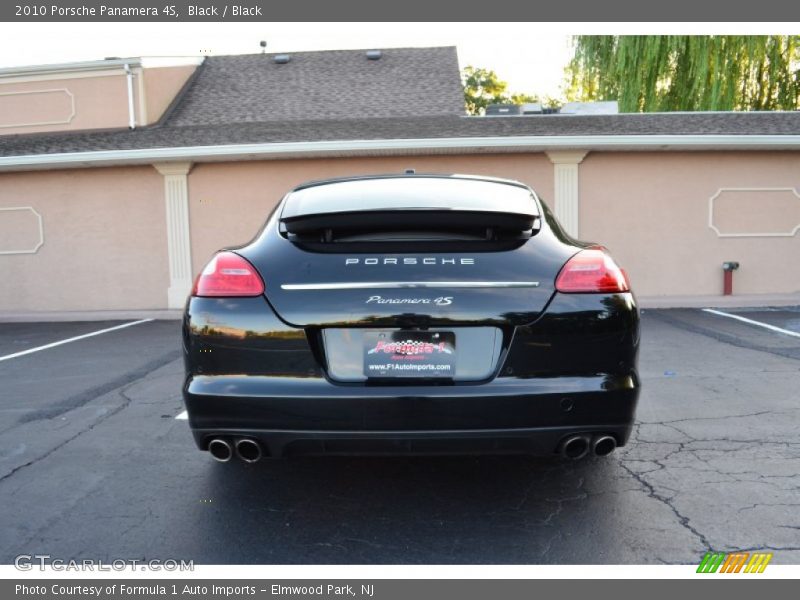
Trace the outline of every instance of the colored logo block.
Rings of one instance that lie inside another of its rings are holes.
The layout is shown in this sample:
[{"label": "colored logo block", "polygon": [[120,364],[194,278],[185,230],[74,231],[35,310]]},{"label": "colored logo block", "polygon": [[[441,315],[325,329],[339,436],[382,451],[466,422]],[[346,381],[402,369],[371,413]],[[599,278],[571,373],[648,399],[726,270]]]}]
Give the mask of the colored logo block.
[{"label": "colored logo block", "polygon": [[708,552],[704,556],[695,572],[700,573],[763,573],[773,556],[773,553],[759,553],[737,552],[732,553]]}]

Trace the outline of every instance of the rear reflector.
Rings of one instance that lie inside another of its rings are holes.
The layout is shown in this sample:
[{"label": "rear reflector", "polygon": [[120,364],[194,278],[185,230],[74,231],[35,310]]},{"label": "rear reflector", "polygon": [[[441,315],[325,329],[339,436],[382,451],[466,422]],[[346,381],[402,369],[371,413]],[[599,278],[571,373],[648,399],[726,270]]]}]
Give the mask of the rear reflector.
[{"label": "rear reflector", "polygon": [[261,278],[253,266],[245,259],[235,253],[225,251],[215,255],[196,280],[192,292],[192,296],[211,297],[231,297],[258,296],[264,294],[264,285]]},{"label": "rear reflector", "polygon": [[561,270],[556,280],[556,291],[567,293],[603,293],[626,292],[630,290],[630,286],[626,274],[607,253],[600,249],[593,248],[580,251],[570,259]]}]

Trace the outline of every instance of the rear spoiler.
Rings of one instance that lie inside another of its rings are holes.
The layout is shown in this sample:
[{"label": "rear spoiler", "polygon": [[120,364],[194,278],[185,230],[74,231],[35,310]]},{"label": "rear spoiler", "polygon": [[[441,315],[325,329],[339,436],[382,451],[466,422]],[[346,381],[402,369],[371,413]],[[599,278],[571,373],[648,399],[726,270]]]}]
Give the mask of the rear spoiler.
[{"label": "rear spoiler", "polygon": [[280,218],[281,230],[290,234],[301,235],[328,230],[333,231],[342,231],[379,232],[405,230],[457,230],[490,229],[512,232],[522,232],[537,229],[538,214],[516,212],[463,210],[448,208],[409,208],[395,209],[391,208],[305,214]]}]

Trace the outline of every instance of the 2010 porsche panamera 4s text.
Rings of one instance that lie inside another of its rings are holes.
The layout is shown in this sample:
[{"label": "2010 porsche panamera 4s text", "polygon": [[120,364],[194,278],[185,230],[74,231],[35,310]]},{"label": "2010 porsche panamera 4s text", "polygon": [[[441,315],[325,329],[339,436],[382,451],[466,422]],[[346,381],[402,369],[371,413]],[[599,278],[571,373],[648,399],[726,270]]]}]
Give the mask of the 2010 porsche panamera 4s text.
[{"label": "2010 porsche panamera 4s text", "polygon": [[602,247],[569,237],[534,191],[519,182],[473,176],[404,174],[337,179],[303,184],[285,195],[252,243],[217,253],[198,277],[185,309],[183,336],[186,375],[183,392],[196,445],[223,463],[236,456],[246,461],[297,454],[454,453],[522,453],[580,458],[590,453],[604,456],[628,441],[640,388],[637,367],[640,315],[626,275]]}]

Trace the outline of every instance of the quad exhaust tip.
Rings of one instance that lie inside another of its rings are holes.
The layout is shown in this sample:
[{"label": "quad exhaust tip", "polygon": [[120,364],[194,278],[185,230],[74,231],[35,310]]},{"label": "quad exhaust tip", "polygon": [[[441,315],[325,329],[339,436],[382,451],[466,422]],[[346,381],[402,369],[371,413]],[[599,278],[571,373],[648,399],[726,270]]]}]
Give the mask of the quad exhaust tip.
[{"label": "quad exhaust tip", "polygon": [[590,449],[590,441],[588,436],[582,435],[575,435],[567,437],[562,443],[559,452],[562,457],[574,460],[578,460],[586,456]]},{"label": "quad exhaust tip", "polygon": [[584,458],[590,452],[596,456],[601,457],[611,454],[617,447],[616,439],[610,435],[597,435],[593,437],[586,435],[573,435],[564,439],[559,448],[559,453],[562,457],[574,460],[578,460]]},{"label": "quad exhaust tip", "polygon": [[231,445],[227,440],[220,438],[214,438],[209,443],[208,450],[214,460],[225,463],[230,461],[233,456],[233,449]]},{"label": "quad exhaust tip", "polygon": [[236,445],[235,446],[238,457],[245,462],[250,463],[258,462],[262,457],[263,453],[260,445],[257,441],[247,438],[243,438],[236,441]]},{"label": "quad exhaust tip", "polygon": [[593,453],[597,456],[606,456],[612,453],[616,448],[616,441],[614,437],[609,435],[604,435],[595,437],[592,443],[592,447]]}]

